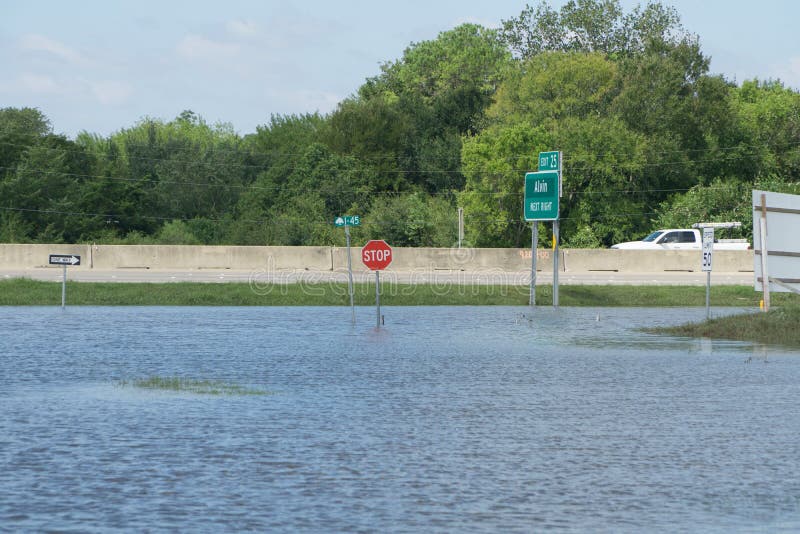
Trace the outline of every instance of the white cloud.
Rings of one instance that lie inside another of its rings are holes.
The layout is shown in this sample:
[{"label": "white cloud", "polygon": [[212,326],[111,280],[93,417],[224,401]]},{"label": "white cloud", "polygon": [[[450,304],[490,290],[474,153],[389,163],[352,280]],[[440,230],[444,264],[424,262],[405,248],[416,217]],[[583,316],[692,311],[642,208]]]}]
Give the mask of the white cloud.
[{"label": "white cloud", "polygon": [[52,77],[30,73],[23,73],[19,76],[18,83],[20,88],[24,91],[41,94],[55,93],[59,92],[59,86]]},{"label": "white cloud", "polygon": [[210,60],[229,59],[237,56],[240,51],[240,47],[232,43],[226,43],[212,40],[199,35],[189,34],[184,37],[178,44],[176,48],[177,53],[181,56],[190,59],[199,59]]},{"label": "white cloud", "polygon": [[255,35],[257,32],[257,27],[254,22],[247,20],[236,19],[238,20],[232,20],[226,23],[226,28],[229,33],[239,36],[249,37]]},{"label": "white cloud", "polygon": [[91,82],[90,85],[92,93],[102,105],[117,105],[125,103],[134,92],[132,86],[126,82],[112,81],[102,81],[98,82]]},{"label": "white cloud", "polygon": [[20,40],[20,47],[24,50],[43,52],[74,64],[84,64],[89,62],[80,52],[62,43],[38,34],[26,34]]}]

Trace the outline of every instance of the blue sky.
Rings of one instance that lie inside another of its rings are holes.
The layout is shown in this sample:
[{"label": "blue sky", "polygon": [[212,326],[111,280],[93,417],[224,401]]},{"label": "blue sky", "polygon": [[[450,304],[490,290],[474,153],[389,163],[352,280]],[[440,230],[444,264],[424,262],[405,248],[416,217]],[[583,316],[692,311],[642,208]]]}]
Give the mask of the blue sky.
[{"label": "blue sky", "polygon": [[[413,0],[386,2],[382,0],[292,1],[193,0],[84,1],[3,0],[0,11],[0,107],[38,107],[51,121],[55,131],[72,137],[82,130],[103,135],[131,126],[146,116],[169,120],[189,108],[210,122],[230,122],[239,134],[251,133],[275,114],[333,111],[337,103],[357,90],[366,78],[378,74],[380,63],[398,59],[410,43],[434,38],[440,33],[468,21],[495,28],[502,20],[518,16],[527,3],[537,5],[539,1],[493,0]],[[677,9],[687,30],[699,35],[703,51],[712,58],[711,70],[739,83],[749,78],[780,79],[787,85],[800,90],[800,41],[795,26],[800,17],[800,3],[795,0],[766,0],[756,3],[733,0],[663,0]],[[640,2],[620,0],[627,12]],[[558,9],[566,0],[554,0],[548,3]]]}]

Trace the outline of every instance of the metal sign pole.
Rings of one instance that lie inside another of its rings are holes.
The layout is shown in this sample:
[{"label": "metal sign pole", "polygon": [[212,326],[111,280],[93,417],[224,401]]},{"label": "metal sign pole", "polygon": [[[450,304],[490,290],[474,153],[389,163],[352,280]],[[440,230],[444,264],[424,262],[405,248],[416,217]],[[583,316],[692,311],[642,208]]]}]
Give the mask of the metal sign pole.
[{"label": "metal sign pole", "polygon": [[770,296],[769,285],[768,262],[767,231],[767,217],[766,194],[761,193],[761,215],[759,223],[761,256],[761,265],[762,285],[764,309],[766,313],[770,308]]},{"label": "metal sign pole", "polygon": [[553,236],[554,240],[553,247],[553,307],[558,309],[559,303],[559,289],[558,284],[559,262],[559,235],[560,231],[559,226],[559,220],[555,220],[553,223]]},{"label": "metal sign pole", "polygon": [[706,294],[706,319],[710,320],[710,298],[711,274],[713,267],[714,226],[702,226],[702,246],[701,269],[707,273]]},{"label": "metal sign pole", "polygon": [[458,207],[458,249],[462,248],[462,244],[464,236],[464,212],[462,207]]},{"label": "metal sign pole", "polygon": [[532,243],[531,247],[532,251],[531,274],[530,290],[529,305],[534,308],[535,304],[536,279],[537,273],[537,260],[538,238],[538,221],[534,221],[532,225]]},{"label": "metal sign pole", "polygon": [[65,308],[66,286],[66,276],[67,268],[66,264],[62,264],[62,291],[61,306],[63,310]]},{"label": "metal sign pole", "polygon": [[66,298],[66,280],[67,266],[77,266],[81,264],[81,258],[79,255],[69,254],[70,255],[62,254],[49,254],[48,265],[62,265],[62,281],[61,304],[62,309],[65,308]]},{"label": "metal sign pole", "polygon": [[381,325],[380,300],[380,275],[379,277],[380,270],[375,270],[376,278],[376,301],[377,321],[376,325],[379,329]]},{"label": "metal sign pole", "polygon": [[356,324],[356,319],[354,305],[353,275],[352,272],[351,249],[351,244],[349,226],[346,224],[345,229],[347,253],[348,277],[348,289],[351,308],[352,324]]}]

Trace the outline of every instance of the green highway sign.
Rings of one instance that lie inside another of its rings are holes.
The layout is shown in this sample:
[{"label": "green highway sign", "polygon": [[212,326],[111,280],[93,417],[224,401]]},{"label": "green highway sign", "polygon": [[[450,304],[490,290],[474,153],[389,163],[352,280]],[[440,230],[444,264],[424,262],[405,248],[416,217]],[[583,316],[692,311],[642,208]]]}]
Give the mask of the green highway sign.
[{"label": "green highway sign", "polygon": [[538,160],[538,171],[554,171],[559,173],[559,177],[558,184],[559,188],[558,195],[560,197],[562,193],[561,189],[562,185],[562,153],[559,151],[548,151],[544,152],[540,152]]},{"label": "green highway sign", "polygon": [[558,220],[559,216],[559,172],[554,170],[531,172],[526,174],[525,179],[524,204],[524,217],[526,221],[539,221]]},{"label": "green highway sign", "polygon": [[538,167],[539,171],[561,171],[560,151],[539,152],[539,163]]},{"label": "green highway sign", "polygon": [[357,215],[353,216],[344,215],[346,216],[340,216],[335,219],[334,224],[336,227],[353,226],[360,226],[360,216]]}]

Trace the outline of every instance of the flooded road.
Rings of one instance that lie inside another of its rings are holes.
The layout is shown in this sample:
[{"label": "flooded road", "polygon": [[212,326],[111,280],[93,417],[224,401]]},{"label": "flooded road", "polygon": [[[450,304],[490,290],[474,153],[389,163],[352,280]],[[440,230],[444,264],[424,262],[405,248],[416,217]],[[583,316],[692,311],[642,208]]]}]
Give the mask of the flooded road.
[{"label": "flooded road", "polygon": [[[795,531],[800,529],[800,353],[742,343],[662,337],[640,333],[636,328],[704,319],[705,309],[461,307],[384,308],[386,327],[374,329],[374,308],[358,308],[358,324],[351,326],[349,308],[92,307],[2,307],[0,321],[0,530],[146,530],[331,532],[336,531],[642,531]],[[153,376],[225,381],[265,391],[267,395],[204,395],[186,392],[141,390],[129,381]]]}]

